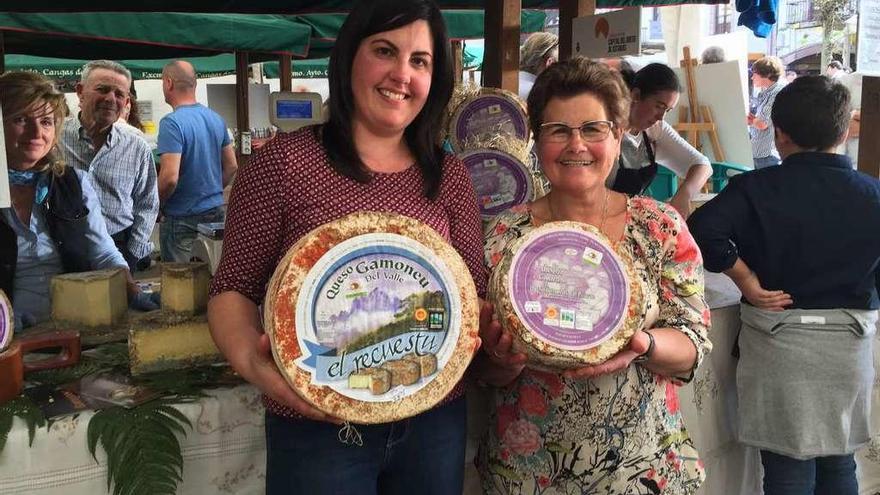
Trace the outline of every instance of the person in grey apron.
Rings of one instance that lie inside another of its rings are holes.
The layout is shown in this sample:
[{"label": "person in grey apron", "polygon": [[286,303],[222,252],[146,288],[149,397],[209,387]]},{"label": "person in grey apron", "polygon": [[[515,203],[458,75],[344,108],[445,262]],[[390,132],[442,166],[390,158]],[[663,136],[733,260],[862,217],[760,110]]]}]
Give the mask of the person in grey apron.
[{"label": "person in grey apron", "polygon": [[707,270],[726,273],[743,292],[737,373],[738,433],[740,442],[761,449],[765,495],[790,494],[858,494],[854,452],[870,440],[869,422],[874,375],[873,344],[880,305],[880,238],[874,229],[880,222],[880,180],[852,170],[850,159],[833,151],[845,139],[850,113],[850,94],[844,86],[822,76],[802,76],[780,91],[772,108],[776,145],[783,159],[781,166],[767,168],[734,177],[725,189],[690,217],[688,225],[701,250]]},{"label": "person in grey apron", "polygon": [[609,175],[607,185],[616,191],[631,195],[643,195],[658,173],[658,168],[661,163],[683,180],[676,193],[668,201],[685,219],[690,211],[690,200],[700,191],[712,174],[711,164],[708,158],[695,149],[674,130],[663,118],[678,102],[681,90],[677,76],[668,66],[654,62],[636,72],[625,68],[621,72],[630,89],[633,100],[629,115],[629,131],[623,134],[620,157]]}]

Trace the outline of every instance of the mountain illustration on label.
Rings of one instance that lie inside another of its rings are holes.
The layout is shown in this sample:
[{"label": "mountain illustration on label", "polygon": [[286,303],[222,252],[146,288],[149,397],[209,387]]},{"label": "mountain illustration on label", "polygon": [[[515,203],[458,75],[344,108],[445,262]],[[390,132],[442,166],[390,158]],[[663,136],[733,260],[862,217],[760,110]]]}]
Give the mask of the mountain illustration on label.
[{"label": "mountain illustration on label", "polygon": [[312,383],[332,386],[338,392],[365,400],[391,400],[429,382],[443,362],[437,358],[449,345],[448,336],[451,306],[449,295],[450,282],[428,259],[431,255],[407,239],[374,236],[353,242],[349,249],[342,249],[338,256],[306,279],[308,290],[305,299],[301,297],[297,310],[311,316],[303,319],[302,346],[305,351],[297,364],[312,374]]}]

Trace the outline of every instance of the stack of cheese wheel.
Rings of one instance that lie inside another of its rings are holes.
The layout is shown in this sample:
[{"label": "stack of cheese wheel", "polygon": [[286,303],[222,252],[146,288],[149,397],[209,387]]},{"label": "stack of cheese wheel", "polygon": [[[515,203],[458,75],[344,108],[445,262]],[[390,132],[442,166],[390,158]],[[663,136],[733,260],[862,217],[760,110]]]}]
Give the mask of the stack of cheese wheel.
[{"label": "stack of cheese wheel", "polygon": [[602,363],[625,347],[634,333],[642,325],[644,304],[640,282],[632,273],[632,264],[625,256],[618,254],[607,240],[595,227],[575,222],[550,222],[530,231],[511,245],[495,268],[490,281],[489,297],[494,302],[499,323],[513,336],[514,350],[527,354],[530,367],[548,370],[561,370]]},{"label": "stack of cheese wheel", "polygon": [[471,275],[458,253],[432,228],[410,217],[383,213],[358,212],[320,226],[299,240],[280,262],[268,286],[264,310],[264,326],[271,342],[273,355],[282,374],[298,394],[321,411],[344,420],[359,423],[386,423],[415,415],[439,403],[460,380],[477,348],[479,302]]},{"label": "stack of cheese wheel", "polygon": [[530,168],[512,155],[503,151],[492,149],[476,149],[457,155],[465,164],[471,177],[476,192],[481,214],[484,219],[489,219],[513,206],[532,201],[536,198],[537,188],[535,182],[535,177]]},{"label": "stack of cheese wheel", "polygon": [[12,306],[4,291],[0,290],[0,352],[4,351],[8,346],[13,337],[14,329],[14,320]]},{"label": "stack of cheese wheel", "polygon": [[502,134],[524,141],[528,141],[529,131],[525,107],[517,95],[504,90],[492,88],[482,88],[478,94],[465,100],[456,108],[450,121],[448,132],[451,145],[457,153],[464,151],[469,141],[485,141],[487,136],[491,137]]}]

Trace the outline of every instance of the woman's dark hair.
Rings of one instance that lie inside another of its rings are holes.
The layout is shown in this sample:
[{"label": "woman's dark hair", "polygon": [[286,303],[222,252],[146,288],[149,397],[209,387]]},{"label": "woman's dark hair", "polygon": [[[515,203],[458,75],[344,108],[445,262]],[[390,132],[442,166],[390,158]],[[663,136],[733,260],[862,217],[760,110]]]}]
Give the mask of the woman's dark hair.
[{"label": "woman's dark hair", "polygon": [[363,183],[369,182],[370,176],[355,147],[351,119],[354,112],[354,97],[351,89],[352,67],[356,52],[364,39],[375,34],[396,29],[420,20],[428,22],[433,40],[433,67],[430,91],[426,103],[414,120],[405,130],[404,138],[415,158],[424,180],[426,197],[434,199],[439,191],[444,153],[437,138],[437,130],[441,124],[444,111],[452,93],[454,83],[448,39],[442,13],[432,0],[361,0],[350,12],[338,35],[329,63],[329,118],[322,131],[322,142],[333,167],[338,173]]},{"label": "woman's dark hair", "polygon": [[568,98],[587,93],[594,95],[604,106],[608,120],[612,121],[618,131],[626,128],[628,124],[630,99],[629,91],[618,73],[603,63],[592,61],[583,57],[576,57],[553,64],[539,74],[527,98],[527,112],[534,139],[537,140],[540,132],[540,126],[543,122],[543,112],[548,102],[553,98]]},{"label": "woman's dark hair", "polygon": [[776,130],[786,133],[796,145],[807,150],[826,150],[838,144],[848,129],[851,111],[849,90],[841,84],[825,76],[800,76],[781,90],[774,100],[771,112],[771,119]]},{"label": "woman's dark hair", "polygon": [[665,64],[657,63],[652,63],[635,72],[630,69],[622,69],[621,74],[630,90],[639,89],[639,99],[643,99],[663,91],[673,91],[679,93],[681,92],[681,85],[676,75],[672,69]]},{"label": "woman's dark hair", "polygon": [[130,108],[128,116],[126,120],[128,124],[143,132],[144,131],[144,127],[141,121],[137,99],[137,95],[133,80],[130,87]]}]

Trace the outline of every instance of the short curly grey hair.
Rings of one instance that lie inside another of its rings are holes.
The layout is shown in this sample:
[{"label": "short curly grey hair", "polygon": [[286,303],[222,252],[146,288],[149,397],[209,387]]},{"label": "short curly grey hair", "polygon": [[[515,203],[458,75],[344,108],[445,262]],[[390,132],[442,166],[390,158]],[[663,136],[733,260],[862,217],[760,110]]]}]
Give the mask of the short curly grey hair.
[{"label": "short curly grey hair", "polygon": [[81,73],[80,82],[86,82],[91,74],[92,71],[96,69],[103,69],[112,71],[125,76],[130,84],[132,81],[132,76],[130,71],[124,66],[114,61],[101,59],[103,60],[94,60],[85,64]]}]

